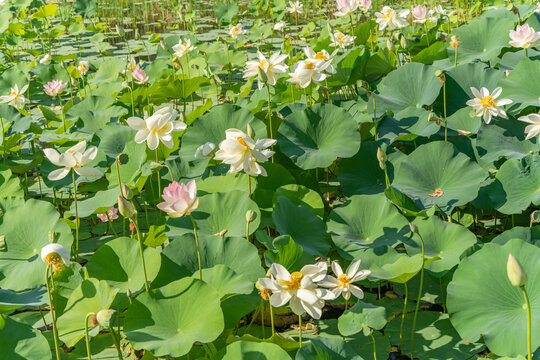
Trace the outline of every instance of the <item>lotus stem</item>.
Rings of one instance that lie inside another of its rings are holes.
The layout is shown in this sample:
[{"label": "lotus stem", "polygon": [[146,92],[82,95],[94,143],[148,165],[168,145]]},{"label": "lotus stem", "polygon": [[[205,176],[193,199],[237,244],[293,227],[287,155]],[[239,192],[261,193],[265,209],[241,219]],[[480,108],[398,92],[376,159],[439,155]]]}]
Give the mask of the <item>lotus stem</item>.
[{"label": "lotus stem", "polygon": [[302,319],[301,315],[298,316],[299,320],[299,347],[302,348]]},{"label": "lotus stem", "polygon": [[520,287],[523,293],[526,302],[527,310],[527,344],[528,356],[528,360],[532,360],[532,351],[531,330],[531,308],[529,298],[524,285]]},{"label": "lotus stem", "polygon": [[114,225],[113,227],[112,221],[109,216],[108,211],[105,212],[105,213],[107,217],[108,221],[109,226],[110,224],[111,229],[113,232],[115,237],[118,237],[118,235],[115,230]]},{"label": "lotus stem", "polygon": [[59,93],[57,96],[59,101],[60,111],[60,116],[62,117],[63,123],[63,127],[65,133],[67,130],[66,126],[65,117],[63,114],[63,107],[61,97]]},{"label": "lotus stem", "polygon": [[[267,87],[268,101],[268,111],[269,131],[269,135],[272,140],[273,138],[273,132],[272,119],[271,100],[270,86],[269,86],[267,82],[266,87]],[[271,160],[273,164],[274,161],[273,156]],[[272,151],[273,149],[273,144],[271,147]]]},{"label": "lotus stem", "polygon": [[111,335],[115,344],[118,356],[118,360],[122,360],[123,358],[123,357],[120,345],[119,338],[117,338],[116,334],[113,327],[111,327]]},{"label": "lotus stem", "polygon": [[370,336],[373,342],[373,354],[374,360],[377,360],[376,349],[376,343],[375,339],[373,335],[373,331],[371,331],[370,334]]},{"label": "lotus stem", "polygon": [[137,235],[139,246],[141,261],[143,269],[144,276],[145,282],[145,288],[146,292],[149,292],[149,288],[146,269],[145,261],[143,251],[143,245],[138,223],[138,221],[135,214],[135,217],[134,222]]},{"label": "lotus stem", "polygon": [[407,282],[405,282],[404,285],[405,290],[404,305],[402,313],[402,317],[400,329],[400,351],[403,356],[403,340],[402,342],[403,334],[403,329],[406,312],[406,309],[408,297],[408,289]]},{"label": "lotus stem", "polygon": [[424,28],[426,36],[427,44],[428,48],[430,46],[429,37],[427,26],[426,22],[425,24],[424,22]]},{"label": "lotus stem", "polygon": [[266,336],[265,335],[265,333],[264,319],[265,307],[264,300],[261,299],[261,305],[260,305],[262,310],[261,311],[261,320],[262,336],[263,340]]},{"label": "lotus stem", "polygon": [[423,283],[424,271],[424,258],[425,252],[423,239],[419,232],[417,233],[420,239],[421,243],[421,247],[422,263],[420,275],[420,284],[419,289],[413,321],[411,336],[411,359],[414,359],[414,343],[415,327],[421,299]]},{"label": "lotus stem", "polygon": [[0,124],[2,128],[2,142],[4,150],[3,155],[3,164],[6,165],[7,149],[5,139],[5,131],[2,117],[0,115]]},{"label": "lotus stem", "polygon": [[57,328],[56,323],[56,319],[54,311],[55,311],[54,306],[52,299],[52,294],[51,289],[49,283],[49,272],[51,272],[51,282],[53,281],[52,277],[53,277],[52,271],[50,271],[52,265],[48,264],[46,270],[46,286],[47,290],[51,316],[53,328],[53,337],[55,346],[56,358],[58,360],[60,360],[59,349],[59,342]]},{"label": "lotus stem", "polygon": [[[158,191],[158,196],[161,195],[161,186],[160,171],[160,167],[159,169],[158,167],[156,175],[157,173]],[[156,163],[159,163],[159,156],[158,151],[159,145],[158,148],[155,149],[155,153]]]},{"label": "lotus stem", "polygon": [[197,228],[194,220],[191,214],[189,214],[189,216],[191,220],[193,226],[195,239],[197,252],[199,269],[199,276],[200,280],[203,280],[202,271],[202,267],[200,251],[198,236],[197,232]]},{"label": "lotus stem", "polygon": [[251,200],[252,193],[251,182],[251,177],[252,176],[248,175],[248,195]]},{"label": "lotus stem", "polygon": [[345,312],[347,310],[348,306],[348,299],[345,299]]},{"label": "lotus stem", "polygon": [[75,259],[77,262],[79,251],[79,218],[78,213],[77,192],[77,187],[75,177],[75,171],[72,169],[73,190],[74,194],[74,202],[76,221],[75,226],[76,234],[75,255]]},{"label": "lotus stem", "polygon": [[272,340],[275,335],[275,329],[274,322],[273,309],[272,305],[269,301],[269,306],[270,314],[271,324],[272,338]]},{"label": "lotus stem", "polygon": [[88,324],[88,320],[89,318],[94,316],[94,313],[88,313],[85,318],[85,337],[88,360],[90,360],[92,359],[91,354],[90,342],[89,335]]},{"label": "lotus stem", "polygon": [[443,108],[444,112],[445,130],[445,142],[447,142],[447,115],[446,96],[446,81],[444,81],[443,84]]}]

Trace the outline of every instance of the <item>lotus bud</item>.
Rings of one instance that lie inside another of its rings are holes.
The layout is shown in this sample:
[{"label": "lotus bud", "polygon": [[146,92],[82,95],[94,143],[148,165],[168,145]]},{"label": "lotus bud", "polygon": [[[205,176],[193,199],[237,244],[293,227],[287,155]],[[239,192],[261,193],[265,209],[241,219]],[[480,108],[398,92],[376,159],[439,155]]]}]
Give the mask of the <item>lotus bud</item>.
[{"label": "lotus bud", "polygon": [[133,193],[131,189],[125,184],[123,184],[122,187],[122,193],[123,197],[127,199],[127,200],[131,200],[133,197]]},{"label": "lotus bud", "polygon": [[384,170],[386,169],[386,165],[387,157],[385,153],[380,146],[379,148],[378,146],[377,153],[377,158],[381,169]]},{"label": "lotus bud", "polygon": [[415,224],[411,223],[409,223],[409,225],[411,232],[418,234],[419,234],[419,232],[418,228]]},{"label": "lotus bud", "polygon": [[121,196],[119,196],[118,199],[118,208],[120,213],[126,218],[133,218],[136,214],[137,213],[132,203]]},{"label": "lotus bud", "polygon": [[516,287],[520,287],[524,286],[527,281],[527,276],[525,271],[517,259],[510,253],[508,257],[507,266],[507,274],[510,281],[512,285]]},{"label": "lotus bud", "polygon": [[103,328],[111,328],[113,325],[115,318],[116,311],[111,309],[103,309],[105,310],[100,310],[96,315],[96,320],[99,325]]},{"label": "lotus bud", "polygon": [[459,38],[457,36],[453,35],[454,36],[451,36],[450,46],[455,49],[459,47],[460,43]]},{"label": "lotus bud", "polygon": [[401,35],[400,42],[401,47],[404,49],[408,49],[409,46],[409,42],[407,38],[403,35]]},{"label": "lotus bud", "polygon": [[440,82],[444,83],[446,79],[445,75],[441,70],[437,70],[435,73],[435,76],[439,78]]},{"label": "lotus bud", "polygon": [[125,32],[123,28],[118,25],[116,25],[115,30],[116,28],[116,32],[119,36],[123,37],[125,34]]},{"label": "lotus bud", "polygon": [[387,39],[387,47],[390,52],[394,52],[395,51],[395,47],[393,43],[390,39]]},{"label": "lotus bud", "polygon": [[256,219],[257,215],[253,210],[248,210],[246,213],[246,221],[249,223],[253,222]]},{"label": "lotus bud", "polygon": [[248,137],[252,138],[254,137],[254,133],[253,129],[250,124],[247,124],[247,133]]}]

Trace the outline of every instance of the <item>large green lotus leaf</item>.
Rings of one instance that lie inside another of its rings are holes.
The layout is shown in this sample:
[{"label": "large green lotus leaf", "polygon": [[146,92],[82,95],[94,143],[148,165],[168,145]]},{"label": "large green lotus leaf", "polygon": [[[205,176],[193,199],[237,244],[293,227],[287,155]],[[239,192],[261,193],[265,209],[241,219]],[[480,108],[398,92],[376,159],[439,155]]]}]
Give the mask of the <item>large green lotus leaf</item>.
[{"label": "large green lotus leaf", "polygon": [[[475,60],[488,61],[496,58],[499,54],[502,48],[508,47],[509,31],[514,28],[514,21],[502,18],[491,18],[481,17],[480,19],[473,21],[468,24],[455,28],[451,33],[459,38],[460,44],[457,49],[458,53],[458,63],[471,62]],[[455,49],[448,45],[448,57],[453,63],[455,56]],[[447,43],[451,42],[451,36],[448,36]]]},{"label": "large green lotus leaf", "polygon": [[378,87],[380,93],[375,95],[375,99],[370,99],[369,111],[373,112],[373,101],[375,101],[377,116],[382,115],[386,110],[390,110],[396,113],[409,108],[420,108],[425,105],[431,105],[436,99],[442,86],[442,84],[435,75],[436,70],[433,66],[417,63],[407,63],[391,73],[382,80]]},{"label": "large green lotus leaf", "polygon": [[27,306],[31,307],[35,307],[40,306],[48,302],[46,289],[44,287],[40,287],[25,292],[17,293],[10,290],[4,289],[0,289],[0,313],[9,312],[18,308]]},{"label": "large green lotus leaf", "polygon": [[[125,143],[124,152],[129,155],[128,162],[119,166],[119,171],[122,184],[131,184],[136,181],[141,172],[143,165],[147,159],[146,148],[146,143],[138,144],[132,141]],[[118,187],[118,174],[116,169],[116,165],[110,167],[109,172],[105,174],[111,188]]]},{"label": "large green lotus leaf", "polygon": [[429,209],[434,206],[446,213],[450,213],[455,207],[463,205],[476,198],[482,181],[487,177],[487,172],[475,163],[466,155],[462,153],[458,153],[456,148],[450,142],[435,141],[420,146],[398,165],[392,185],[415,201],[419,209]]},{"label": "large green lotus leaf", "polygon": [[13,175],[11,170],[4,167],[0,167],[0,197],[4,198],[5,197],[13,197],[24,198],[24,192],[21,186],[21,181],[20,183],[19,178]]},{"label": "large green lotus leaf", "polygon": [[[420,311],[418,315],[415,331],[414,344],[415,345],[414,354],[415,358],[430,360],[440,360],[471,359],[484,348],[484,345],[476,343],[470,343],[467,338],[462,340],[452,325],[447,314],[431,311]],[[403,336],[403,353],[410,355],[411,349],[411,333],[413,318],[413,314],[410,313],[405,316]],[[400,336],[401,317],[397,317],[389,323],[385,329],[385,334],[390,337],[391,344],[400,344]]]},{"label": "large green lotus leaf", "polygon": [[354,195],[343,206],[335,208],[331,213],[328,228],[332,235],[332,239],[338,248],[350,257],[356,257],[363,249],[395,244],[396,243],[405,241],[410,232],[407,219],[402,216],[394,205],[386,199],[385,195],[379,194],[377,195]]},{"label": "large green lotus leaf", "polygon": [[22,205],[14,208],[8,209],[3,217],[0,227],[0,233],[4,236],[7,252],[0,252],[0,287],[20,291],[44,285],[45,277],[46,263],[41,260],[40,253],[43,246],[49,245],[49,232],[55,232],[59,234],[57,242],[69,249],[73,241],[73,237],[68,225],[64,222],[59,220],[59,215],[54,206],[48,202],[31,199]]},{"label": "large green lotus leaf", "polygon": [[0,353],[3,359],[18,360],[48,360],[52,359],[52,353],[46,338],[40,332],[25,324],[6,316],[0,314]]},{"label": "large green lotus leaf", "polygon": [[117,123],[109,123],[103,128],[99,130],[96,134],[100,139],[98,150],[104,152],[109,157],[115,159],[119,155],[125,152],[125,148],[128,143],[134,140],[136,132],[135,130],[127,126],[123,126]]},{"label": "large green lotus leaf", "polygon": [[220,350],[217,354],[212,357],[212,360],[287,360],[291,360],[291,357],[278,345],[270,343],[246,341],[237,341]]},{"label": "large green lotus leaf", "polygon": [[[211,235],[217,234],[227,229],[227,236],[233,236],[246,237],[246,212],[249,210],[255,211],[256,216],[255,220],[250,223],[250,234],[254,232],[258,227],[260,222],[260,212],[258,206],[248,197],[248,193],[239,190],[223,193],[220,192],[201,196],[199,207],[192,214],[196,224],[198,232]],[[168,229],[167,234],[169,237],[181,235],[186,233],[193,232],[193,225],[188,215],[180,218],[169,218],[167,221]]]},{"label": "large green lotus leaf", "polygon": [[280,149],[287,156],[298,166],[303,169],[324,168],[330,166],[338,157],[345,158],[351,157],[358,152],[360,145],[360,137],[357,124],[350,113],[343,109],[330,104],[318,104],[307,108],[301,112],[294,112],[287,116],[279,127],[277,139]]},{"label": "large green lotus leaf", "polygon": [[266,127],[263,122],[254,117],[249,110],[230,104],[227,104],[219,106],[213,107],[209,112],[195,121],[186,132],[182,138],[182,146],[180,152],[184,160],[193,160],[197,148],[207,142],[211,142],[218,146],[220,142],[225,139],[225,131],[231,128],[235,128],[245,132],[247,131],[247,124],[251,125],[255,133],[255,139],[260,138],[267,138]]},{"label": "large green lotus leaf", "polygon": [[391,282],[404,283],[408,281],[420,271],[422,264],[422,256],[419,254],[413,256],[409,256],[405,253],[398,252],[393,248],[389,246],[382,246],[384,247],[370,248],[358,253],[356,257],[362,260],[361,267],[371,270],[370,279],[379,280],[387,280]]},{"label": "large green lotus leaf", "polygon": [[184,278],[153,291],[143,293],[133,301],[126,315],[124,325],[124,332],[134,349],[145,349],[152,352],[153,356],[162,357],[168,356],[179,357],[188,353],[192,347],[194,342],[209,343],[215,340],[221,333],[224,327],[224,320],[222,311],[220,307],[220,295],[209,285],[199,280],[191,278]]},{"label": "large green lotus leaf", "polygon": [[492,352],[504,356],[514,356],[527,353],[526,335],[527,329],[527,312],[522,291],[511,284],[507,274],[507,262],[509,253],[513,254],[523,267],[528,276],[528,280],[525,286],[531,303],[532,327],[532,347],[533,351],[540,346],[540,337],[533,335],[540,333],[540,273],[538,269],[540,265],[540,249],[519,239],[509,240],[504,246],[489,243],[474,254],[462,261],[455,272],[452,282],[447,287],[447,305],[452,324],[463,340],[476,341],[482,336],[485,343]]},{"label": "large green lotus leaf", "polygon": [[520,104],[520,109],[530,106],[540,106],[540,68],[538,65],[538,60],[532,60],[528,58],[523,58],[518,64],[510,73],[506,78],[502,79],[499,83],[503,90],[500,98],[508,98],[514,101],[514,103]]},{"label": "large green lotus leaf", "polygon": [[532,202],[535,206],[540,204],[540,155],[534,154],[520,159],[509,159],[503,164],[497,173],[496,177],[502,185],[506,202],[500,207],[497,210],[505,214],[513,214],[520,213],[528,207]]},{"label": "large green lotus leaf", "polygon": [[365,68],[371,54],[363,47],[358,47],[348,51],[343,54],[336,57],[334,61],[336,72],[328,81],[327,86],[332,87],[347,85],[353,85],[365,75]]},{"label": "large green lotus leaf", "polygon": [[[82,282],[71,294],[69,298],[63,314],[58,318],[57,323],[59,338],[69,347],[73,346],[85,336],[85,318],[88,313],[95,313],[110,307],[118,291],[110,286],[105,281],[101,281],[91,278]],[[92,332],[92,335],[97,335],[99,328],[95,327]]]},{"label": "large green lotus leaf", "polygon": [[294,360],[324,360],[328,359],[337,360],[363,360],[363,358],[359,355],[356,352],[344,339],[319,337],[310,339],[310,342],[299,349]]},{"label": "large green lotus leaf", "polygon": [[[110,285],[116,288],[121,292],[125,292],[129,289],[131,293],[135,293],[144,287],[144,275],[140,257],[140,251],[136,240],[126,237],[121,237],[106,243],[97,250],[86,265],[89,275],[100,280],[104,280]],[[156,277],[159,271],[161,263],[161,256],[158,250],[149,247],[144,250],[144,254],[148,279],[149,283]]]},{"label": "large green lotus leaf", "polygon": [[[120,195],[120,191],[117,186],[108,190],[99,191],[92,197],[83,200],[79,200],[77,204],[77,208],[80,219],[81,218],[87,217],[95,213],[104,213],[110,208],[116,204],[118,200],[118,196]],[[75,214],[75,205],[73,204],[70,209],[70,214]]]},{"label": "large green lotus leaf", "polygon": [[[338,175],[338,180],[341,185],[343,193],[347,196],[366,194],[374,194],[383,193],[385,188],[385,177],[384,172],[380,167],[377,158],[377,149],[380,145],[380,142],[362,142],[359,152],[353,157],[341,160]],[[390,178],[393,169],[388,168]]]},{"label": "large green lotus leaf", "polygon": [[494,238],[491,242],[498,244],[503,245],[512,239],[520,239],[526,242],[533,244],[540,244],[540,227],[536,226],[531,228],[527,227],[522,227],[518,226],[511,229],[505,231]]},{"label": "large green lotus leaf", "polygon": [[528,124],[520,121],[508,120],[495,120],[488,124],[482,125],[479,131],[476,144],[477,150],[483,161],[490,162],[496,161],[500,157],[504,157],[516,159],[520,159],[527,155],[532,151],[535,152],[540,150],[540,144],[536,138],[525,140],[525,134],[524,129]]},{"label": "large green lotus leaf", "polygon": [[[254,283],[242,274],[239,274],[227,266],[222,264],[218,264],[211,268],[202,269],[202,275],[203,279],[207,284],[211,285],[222,298],[228,297],[228,295],[241,294],[250,294],[253,289]],[[198,279],[199,277],[199,271],[197,270],[192,277]]]},{"label": "large green lotus leaf", "polygon": [[[430,258],[439,257],[440,260],[427,264],[425,268],[435,273],[441,273],[452,268],[459,263],[461,254],[476,243],[476,236],[464,226],[457,224],[444,221],[435,216],[426,219],[418,218],[413,221],[423,238],[424,244],[425,257]],[[406,250],[409,255],[421,254],[421,242],[419,236],[415,233],[411,239],[405,242]]]},{"label": "large green lotus leaf", "polygon": [[[256,247],[244,238],[230,237],[222,238],[218,236],[199,234],[199,240],[202,268],[211,268],[219,264],[226,265],[239,275],[243,275],[250,281],[254,283],[265,274]],[[158,276],[155,282],[162,281],[169,281],[194,274],[199,269],[195,241],[193,234],[186,234],[174,239],[167,245],[163,251],[163,262]]]},{"label": "large green lotus leaf", "polygon": [[98,66],[95,64],[98,69],[94,77],[88,80],[90,84],[99,86],[112,81],[116,80],[121,72],[125,69],[126,64],[125,60],[121,59],[115,59],[114,58],[105,60]]},{"label": "large green lotus leaf", "polygon": [[287,198],[291,201],[297,206],[301,205],[310,208],[315,214],[321,218],[325,217],[324,216],[324,205],[323,200],[320,194],[313,190],[306,187],[302,185],[292,184],[288,184],[277,188],[273,197],[273,203],[275,204],[280,196],[283,196]]},{"label": "large green lotus leaf", "polygon": [[[273,239],[268,236],[269,242],[267,245],[268,249],[264,254],[266,264],[269,268],[273,263],[277,263],[292,271],[299,271],[303,266],[312,262],[313,257],[303,251],[303,248],[295,243],[291,236],[283,235]],[[257,233],[257,238],[260,242],[260,233]],[[265,234],[261,231],[263,236]]]},{"label": "large green lotus leaf", "polygon": [[369,336],[371,329],[380,330],[387,324],[386,311],[384,307],[375,305],[361,301],[357,301],[355,305],[349,309],[346,310],[338,319],[338,328],[341,334],[345,336],[350,336],[362,331],[365,336]]},{"label": "large green lotus leaf", "polygon": [[[468,132],[476,134],[480,128],[482,124],[482,118],[476,117],[474,112],[471,112],[471,107],[463,107],[447,117],[447,123],[448,129],[457,131],[457,132],[461,131]],[[449,131],[449,136],[453,134]],[[440,120],[444,122],[444,118]]]},{"label": "large green lotus leaf", "polygon": [[112,105],[115,100],[114,98],[102,96],[89,96],[69,109],[66,115],[66,118],[76,120],[80,118],[85,126],[80,127],[79,131],[89,133],[93,133],[98,131],[104,127],[113,119],[127,113],[127,109],[121,106],[116,105]]},{"label": "large green lotus leaf", "polygon": [[326,256],[330,248],[330,244],[327,237],[326,224],[309,208],[302,205],[297,206],[286,197],[279,196],[272,215],[272,218],[276,226],[277,231],[282,235],[288,234],[293,238],[294,242],[302,247],[304,252],[314,255],[319,255]]},{"label": "large green lotus leaf", "polygon": [[[252,191],[255,191],[257,187],[257,178],[251,177],[244,173],[226,173],[222,175],[214,173],[198,181],[197,182],[197,189],[201,196],[202,195],[219,192],[227,192],[237,190],[245,191],[247,195],[249,187],[248,182],[251,181],[251,185]],[[222,168],[222,166],[218,166],[215,168]]]},{"label": "large green lotus leaf", "polygon": [[377,127],[377,138],[388,144],[401,140],[406,141],[414,140],[418,136],[424,136],[426,137],[435,134],[439,129],[439,125],[434,121],[429,120],[432,113],[422,108],[411,107],[400,111],[395,114],[394,117],[386,116],[382,119]]}]

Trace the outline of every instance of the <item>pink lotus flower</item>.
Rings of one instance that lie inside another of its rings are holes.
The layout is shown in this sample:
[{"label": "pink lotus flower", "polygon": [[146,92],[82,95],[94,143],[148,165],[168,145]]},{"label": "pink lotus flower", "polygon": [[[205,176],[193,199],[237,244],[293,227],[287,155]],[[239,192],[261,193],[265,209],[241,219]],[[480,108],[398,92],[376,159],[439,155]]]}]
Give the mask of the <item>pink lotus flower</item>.
[{"label": "pink lotus flower", "polygon": [[44,92],[48,95],[52,97],[56,96],[61,93],[62,93],[67,84],[68,83],[63,83],[62,80],[53,80],[44,85]]},{"label": "pink lotus flower", "polygon": [[181,184],[175,181],[163,190],[163,194],[162,197],[165,201],[157,205],[157,207],[172,217],[180,217],[187,215],[196,210],[199,204],[199,199],[196,197],[197,191],[195,180],[191,180],[187,185],[183,183]]},{"label": "pink lotus flower", "polygon": [[[112,221],[118,218],[118,209],[113,206],[107,210],[107,213],[100,213],[95,215],[103,222],[108,222],[110,218],[111,222]],[[108,214],[108,218],[107,216]]]},{"label": "pink lotus flower", "polygon": [[132,72],[132,76],[135,83],[139,84],[143,84],[149,80],[149,78],[146,74],[144,70],[139,67],[136,67]]}]

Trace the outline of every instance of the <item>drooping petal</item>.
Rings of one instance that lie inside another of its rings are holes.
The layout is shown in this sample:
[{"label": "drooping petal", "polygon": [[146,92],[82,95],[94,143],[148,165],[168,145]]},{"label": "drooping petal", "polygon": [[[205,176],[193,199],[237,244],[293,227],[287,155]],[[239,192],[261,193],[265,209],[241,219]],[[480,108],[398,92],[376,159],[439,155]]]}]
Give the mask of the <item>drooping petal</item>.
[{"label": "drooping petal", "polygon": [[70,170],[69,168],[60,168],[62,169],[57,169],[51,172],[50,172],[48,176],[49,180],[54,181],[60,180],[67,176]]}]

